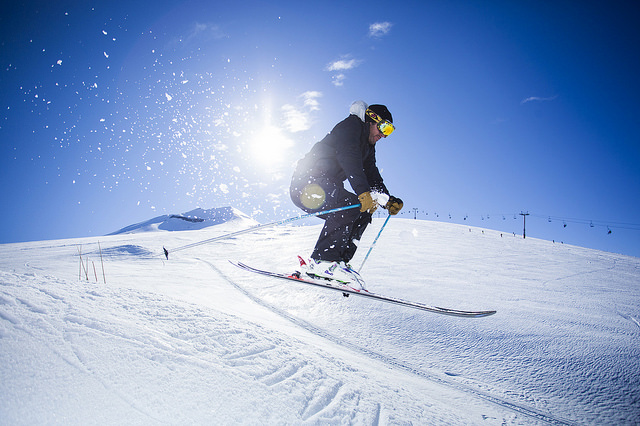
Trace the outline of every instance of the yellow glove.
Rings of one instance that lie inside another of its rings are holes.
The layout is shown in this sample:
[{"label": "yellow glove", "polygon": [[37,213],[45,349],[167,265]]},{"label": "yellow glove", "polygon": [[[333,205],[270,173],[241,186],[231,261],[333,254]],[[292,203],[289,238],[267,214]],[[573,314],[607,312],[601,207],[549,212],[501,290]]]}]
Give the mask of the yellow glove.
[{"label": "yellow glove", "polygon": [[385,207],[391,215],[395,215],[399,213],[403,206],[403,201],[397,197],[391,196],[390,195],[389,200],[385,206]]},{"label": "yellow glove", "polygon": [[377,208],[377,203],[373,199],[370,192],[368,191],[357,196],[361,204],[360,211],[363,212],[367,211],[371,214],[373,214]]}]

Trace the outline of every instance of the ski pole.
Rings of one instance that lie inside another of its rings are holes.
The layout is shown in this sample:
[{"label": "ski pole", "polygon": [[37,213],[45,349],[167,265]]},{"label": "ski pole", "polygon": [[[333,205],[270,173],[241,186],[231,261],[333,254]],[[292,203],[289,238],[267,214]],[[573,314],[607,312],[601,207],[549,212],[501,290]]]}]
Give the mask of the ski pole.
[{"label": "ski pole", "polygon": [[370,247],[362,262],[358,271],[358,273],[360,273],[373,248],[390,218],[392,214],[388,214],[388,215],[376,237]]},{"label": "ski pole", "polygon": [[[282,225],[306,218],[327,214],[334,213],[346,210],[360,207],[360,204],[356,204],[352,205],[346,206],[325,211],[321,211],[293,217],[274,222],[255,226],[242,230],[216,237],[171,249],[171,253],[178,251],[222,240],[231,238],[239,235],[256,231],[260,229]],[[169,250],[163,246],[164,254],[168,261],[169,254]]]}]

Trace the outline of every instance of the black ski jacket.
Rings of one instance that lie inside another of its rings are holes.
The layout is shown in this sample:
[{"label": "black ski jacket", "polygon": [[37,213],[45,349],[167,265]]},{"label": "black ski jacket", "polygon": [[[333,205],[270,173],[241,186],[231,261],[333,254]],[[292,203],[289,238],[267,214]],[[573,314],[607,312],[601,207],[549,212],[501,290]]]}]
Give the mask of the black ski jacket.
[{"label": "black ski jacket", "polygon": [[368,142],[369,132],[369,126],[356,115],[351,115],[336,125],[331,132],[320,141],[315,144],[307,155],[299,161],[294,175],[299,178],[306,176],[327,178],[336,182],[343,182],[348,179],[351,186],[357,195],[369,191],[380,192],[389,194],[376,164],[375,147]]}]

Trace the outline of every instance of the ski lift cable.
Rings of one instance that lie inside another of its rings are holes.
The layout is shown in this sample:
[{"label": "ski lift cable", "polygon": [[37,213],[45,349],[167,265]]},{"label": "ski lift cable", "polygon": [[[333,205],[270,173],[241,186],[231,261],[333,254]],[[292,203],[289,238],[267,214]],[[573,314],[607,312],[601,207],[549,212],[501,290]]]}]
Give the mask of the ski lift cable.
[{"label": "ski lift cable", "polygon": [[[585,219],[559,216],[538,214],[531,213],[530,216],[536,218],[545,220],[549,222],[559,221],[566,227],[568,223],[587,225],[591,227],[605,227],[609,229],[623,229],[640,231],[640,224],[636,223],[612,221],[608,221]],[[475,217],[484,220],[496,219],[505,220],[508,218],[519,219],[519,213],[505,213],[483,214],[466,214],[457,215],[451,212],[448,216],[450,220],[454,220],[459,217],[466,221]],[[430,214],[418,208],[411,210],[413,216],[416,212],[428,215]],[[439,213],[434,213],[434,217],[439,217]]]}]

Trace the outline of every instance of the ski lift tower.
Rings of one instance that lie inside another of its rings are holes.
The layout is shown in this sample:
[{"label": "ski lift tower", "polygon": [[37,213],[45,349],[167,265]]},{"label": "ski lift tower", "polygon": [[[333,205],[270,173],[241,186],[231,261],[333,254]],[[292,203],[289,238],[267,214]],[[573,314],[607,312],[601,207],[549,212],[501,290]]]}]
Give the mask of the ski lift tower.
[{"label": "ski lift tower", "polygon": [[521,212],[520,215],[523,216],[523,239],[526,239],[526,216],[531,215],[527,212],[528,213]]}]

